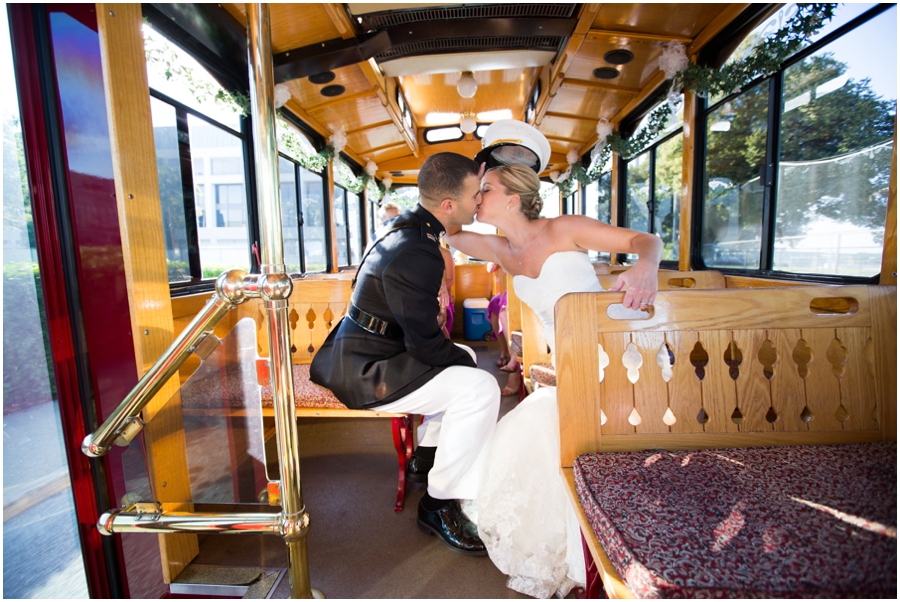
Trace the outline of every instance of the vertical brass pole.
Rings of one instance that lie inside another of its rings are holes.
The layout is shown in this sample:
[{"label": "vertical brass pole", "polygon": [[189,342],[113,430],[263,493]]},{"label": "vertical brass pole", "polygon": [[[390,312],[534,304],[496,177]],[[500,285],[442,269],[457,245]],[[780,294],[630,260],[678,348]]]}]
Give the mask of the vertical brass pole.
[{"label": "vertical brass pole", "polygon": [[250,96],[260,231],[261,271],[259,290],[265,304],[269,338],[270,376],[273,395],[277,445],[280,463],[281,497],[283,520],[282,531],[289,553],[289,574],[292,598],[310,598],[314,595],[310,586],[306,541],[309,519],[302,499],[291,365],[288,299],[292,290],[292,283],[283,263],[283,242],[277,149],[275,131],[274,85],[269,9],[267,4],[247,4]]}]

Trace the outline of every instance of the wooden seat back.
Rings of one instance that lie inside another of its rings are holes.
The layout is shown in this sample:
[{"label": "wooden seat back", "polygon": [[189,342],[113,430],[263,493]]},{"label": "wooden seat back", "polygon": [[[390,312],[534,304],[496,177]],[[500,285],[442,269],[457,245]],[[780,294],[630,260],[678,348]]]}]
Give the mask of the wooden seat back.
[{"label": "wooden seat back", "polygon": [[[346,313],[351,296],[352,274],[334,274],[294,280],[294,289],[289,299],[289,324],[291,331],[292,353],[292,363],[309,363],[332,329]],[[249,317],[257,323],[257,350],[260,357],[269,357],[268,338],[265,319],[265,307],[260,299],[253,299],[237,307],[238,318]]]},{"label": "wooden seat back", "polygon": [[[551,354],[543,335],[543,325],[535,312],[525,305],[520,303],[521,320],[523,337],[523,375],[527,380],[530,376],[530,369],[533,364],[551,364]],[[661,270],[658,275],[658,286],[660,291],[689,289],[693,290],[725,288],[725,280],[722,273],[714,270],[694,271],[677,271]],[[609,289],[615,284],[622,270],[616,272],[604,274],[598,274],[598,280],[604,289]]]},{"label": "wooden seat back", "polygon": [[788,288],[661,291],[646,319],[612,319],[608,313],[610,306],[622,303],[624,293],[581,293],[564,296],[556,306],[557,374],[562,468],[570,467],[577,456],[587,452],[650,449],[676,449],[865,442],[896,438],[896,286],[817,286]]}]

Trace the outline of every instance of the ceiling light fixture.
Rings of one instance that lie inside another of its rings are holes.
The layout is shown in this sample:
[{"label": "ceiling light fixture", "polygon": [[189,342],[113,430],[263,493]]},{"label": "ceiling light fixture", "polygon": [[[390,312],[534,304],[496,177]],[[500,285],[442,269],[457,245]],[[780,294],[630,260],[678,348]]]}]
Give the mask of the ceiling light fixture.
[{"label": "ceiling light fixture", "polygon": [[464,134],[470,134],[474,132],[477,127],[477,123],[473,113],[469,112],[465,112],[463,118],[460,123],[460,128]]},{"label": "ceiling light fixture", "polygon": [[478,85],[471,71],[466,71],[461,73],[461,76],[457,84],[457,90],[459,95],[463,98],[472,98],[476,93]]}]

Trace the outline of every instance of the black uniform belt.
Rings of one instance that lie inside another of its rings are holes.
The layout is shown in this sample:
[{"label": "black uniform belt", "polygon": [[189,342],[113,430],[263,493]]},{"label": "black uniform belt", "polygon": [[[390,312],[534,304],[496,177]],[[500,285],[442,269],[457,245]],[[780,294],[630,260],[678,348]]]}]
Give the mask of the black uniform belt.
[{"label": "black uniform belt", "polygon": [[403,339],[403,331],[399,326],[391,324],[362,310],[351,302],[349,305],[348,316],[352,321],[365,330],[371,333],[391,339]]}]

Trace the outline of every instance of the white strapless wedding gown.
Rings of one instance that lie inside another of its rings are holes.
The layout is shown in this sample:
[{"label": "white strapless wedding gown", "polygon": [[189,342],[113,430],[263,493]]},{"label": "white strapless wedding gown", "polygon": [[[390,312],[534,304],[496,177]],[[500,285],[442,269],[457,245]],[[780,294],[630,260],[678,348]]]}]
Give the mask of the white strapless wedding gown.
[{"label": "white strapless wedding gown", "polygon": [[[586,582],[580,533],[576,516],[569,503],[559,469],[559,431],[556,387],[544,387],[529,396],[499,421],[494,434],[478,499],[464,503],[464,509],[477,524],[491,559],[500,570],[510,576],[508,586],[516,591],[539,598],[564,597],[574,586]],[[554,305],[566,293],[602,291],[587,254],[572,251],[554,253],[546,260],[538,277],[514,276],[513,284],[520,299],[536,312],[544,325],[544,337],[552,349],[554,341],[553,318]]]}]

